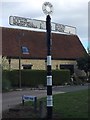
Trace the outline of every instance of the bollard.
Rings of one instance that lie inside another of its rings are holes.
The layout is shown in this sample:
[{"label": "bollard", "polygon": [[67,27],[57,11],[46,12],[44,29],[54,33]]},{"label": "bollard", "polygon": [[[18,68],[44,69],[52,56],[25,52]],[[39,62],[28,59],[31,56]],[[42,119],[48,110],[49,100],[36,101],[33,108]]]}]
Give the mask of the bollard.
[{"label": "bollard", "polygon": [[37,112],[37,97],[35,97],[34,100],[34,112]]},{"label": "bollard", "polygon": [[24,100],[22,95],[22,104],[24,107]]},{"label": "bollard", "polygon": [[46,112],[45,108],[44,103],[43,101],[40,101],[39,106],[40,118],[44,118],[46,116]]}]

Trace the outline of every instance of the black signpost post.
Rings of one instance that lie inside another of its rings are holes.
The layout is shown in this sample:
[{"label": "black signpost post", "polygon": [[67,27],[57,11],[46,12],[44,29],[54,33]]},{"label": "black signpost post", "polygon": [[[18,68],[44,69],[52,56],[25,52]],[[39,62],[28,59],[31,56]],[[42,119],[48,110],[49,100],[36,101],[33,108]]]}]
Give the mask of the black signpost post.
[{"label": "black signpost post", "polygon": [[51,63],[51,20],[50,15],[47,15],[46,22],[47,37],[47,118],[52,118],[52,110],[53,104],[52,91],[52,76]]}]

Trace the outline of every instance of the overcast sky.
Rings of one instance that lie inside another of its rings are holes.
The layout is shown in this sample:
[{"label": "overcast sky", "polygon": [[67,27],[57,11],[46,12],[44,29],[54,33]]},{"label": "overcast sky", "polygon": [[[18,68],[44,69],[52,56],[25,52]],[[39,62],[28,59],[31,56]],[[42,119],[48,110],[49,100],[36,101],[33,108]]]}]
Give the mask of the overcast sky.
[{"label": "overcast sky", "polygon": [[[42,10],[42,4],[47,1],[47,2],[51,2],[54,8],[54,11],[51,17],[52,22],[76,27],[77,31],[77,35],[78,35],[82,43],[87,50],[88,44],[88,2],[90,1],[86,0],[1,0],[0,5],[0,26],[10,27],[14,27],[9,25],[9,16],[18,16],[28,18],[42,20],[46,21],[46,16],[44,14]],[[16,27],[21,29],[23,28],[20,27]],[[26,28],[25,28],[24,29],[28,29]]]}]

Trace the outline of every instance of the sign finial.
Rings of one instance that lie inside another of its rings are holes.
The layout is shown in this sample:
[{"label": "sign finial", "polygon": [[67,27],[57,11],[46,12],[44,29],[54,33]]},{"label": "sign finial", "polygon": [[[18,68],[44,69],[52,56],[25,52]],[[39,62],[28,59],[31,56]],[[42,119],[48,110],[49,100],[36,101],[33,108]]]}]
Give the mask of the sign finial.
[{"label": "sign finial", "polygon": [[44,2],[42,6],[42,11],[43,9],[44,14],[49,15],[51,15],[53,12],[53,5],[49,2]]}]

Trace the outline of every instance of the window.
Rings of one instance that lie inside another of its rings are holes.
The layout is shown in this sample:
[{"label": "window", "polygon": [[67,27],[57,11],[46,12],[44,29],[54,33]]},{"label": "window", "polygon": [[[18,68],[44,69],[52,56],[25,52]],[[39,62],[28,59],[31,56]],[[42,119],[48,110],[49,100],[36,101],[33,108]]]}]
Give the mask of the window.
[{"label": "window", "polygon": [[25,54],[29,54],[29,49],[28,48],[23,46],[22,49],[22,53]]},{"label": "window", "polygon": [[74,72],[74,65],[72,64],[61,64],[60,67],[60,69],[69,69],[71,74],[71,76]]}]

